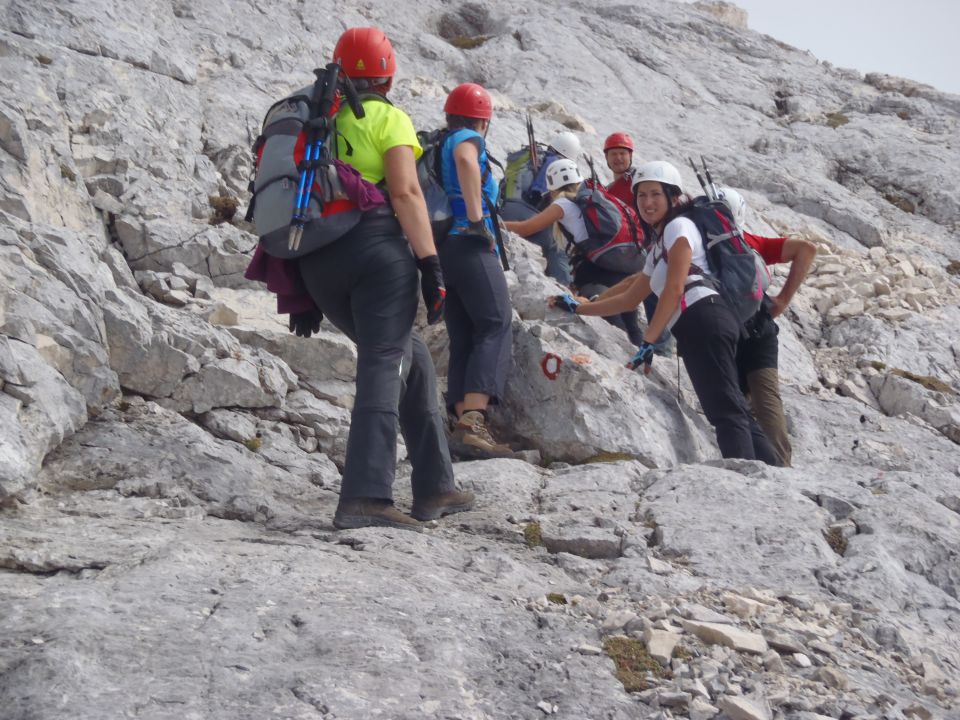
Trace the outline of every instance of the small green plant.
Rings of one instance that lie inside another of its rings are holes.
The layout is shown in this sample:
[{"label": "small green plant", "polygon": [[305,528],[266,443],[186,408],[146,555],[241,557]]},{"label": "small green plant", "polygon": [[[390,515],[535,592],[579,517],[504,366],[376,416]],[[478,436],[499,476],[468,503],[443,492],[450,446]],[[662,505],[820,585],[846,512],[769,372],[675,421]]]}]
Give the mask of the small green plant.
[{"label": "small green plant", "polygon": [[642,641],[624,636],[612,636],[604,639],[604,649],[615,665],[617,678],[623,685],[626,692],[639,692],[649,688],[647,677],[648,673],[659,678],[665,676],[665,669],[649,653]]},{"label": "small green plant", "polygon": [[493,36],[483,35],[473,36],[459,35],[448,39],[448,42],[455,47],[466,50],[467,49],[473,49],[482,45],[489,40]]},{"label": "small green plant", "polygon": [[677,659],[684,660],[690,660],[694,657],[692,652],[683,645],[678,643],[674,648],[672,652],[672,657]]},{"label": "small green plant", "polygon": [[558,605],[567,605],[568,601],[564,594],[560,593],[550,593],[545,596],[550,603]]},{"label": "small green plant", "polygon": [[262,439],[259,437],[252,437],[244,440],[243,443],[251,452],[257,452],[261,449],[262,445]]},{"label": "small green plant", "polygon": [[849,118],[842,113],[838,112],[826,113],[826,122],[828,126],[835,129],[850,122]]},{"label": "small green plant", "polygon": [[538,547],[543,546],[542,532],[541,527],[539,522],[531,522],[524,527],[523,532],[525,542],[530,547]]},{"label": "small green plant", "polygon": [[889,371],[893,374],[904,378],[919,384],[929,390],[950,395],[957,395],[956,391],[951,386],[935,377],[919,375],[906,370],[896,368]]},{"label": "small green plant", "polygon": [[824,532],[824,536],[828,544],[835,553],[841,556],[845,554],[848,544],[846,537],[840,527],[831,527]]}]

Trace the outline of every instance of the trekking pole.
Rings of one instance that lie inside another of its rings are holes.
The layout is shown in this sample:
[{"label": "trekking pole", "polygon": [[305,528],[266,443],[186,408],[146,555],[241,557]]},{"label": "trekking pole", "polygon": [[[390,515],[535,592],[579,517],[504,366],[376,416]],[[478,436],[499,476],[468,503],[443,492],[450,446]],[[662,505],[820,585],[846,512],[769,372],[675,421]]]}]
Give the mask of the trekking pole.
[{"label": "trekking pole", "polygon": [[715,201],[719,200],[719,193],[716,185],[713,180],[704,158],[701,154],[701,162],[709,185],[712,190],[712,197],[711,199]]},{"label": "trekking pole", "polygon": [[531,162],[531,166],[535,174],[539,169],[540,162],[536,145],[532,121],[532,120],[528,112],[526,115],[526,124]]},{"label": "trekking pole", "polygon": [[709,198],[710,194],[706,184],[702,175],[700,171],[692,158],[688,157],[688,160],[696,176],[698,181],[708,198]]},{"label": "trekking pole", "polygon": [[300,174],[295,210],[292,220],[288,248],[294,251],[299,248],[316,173],[316,165],[322,151],[324,138],[330,122],[329,116],[336,100],[340,64],[330,63],[323,69],[314,69],[316,78],[311,95],[307,122],[309,126],[303,165]]}]

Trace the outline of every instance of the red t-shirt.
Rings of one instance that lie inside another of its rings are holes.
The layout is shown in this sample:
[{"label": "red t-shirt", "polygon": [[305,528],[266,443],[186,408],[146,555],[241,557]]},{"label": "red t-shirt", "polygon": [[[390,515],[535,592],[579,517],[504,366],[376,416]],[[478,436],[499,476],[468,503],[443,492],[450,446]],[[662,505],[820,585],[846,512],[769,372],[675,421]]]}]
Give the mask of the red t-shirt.
[{"label": "red t-shirt", "polygon": [[782,251],[786,238],[782,237],[772,238],[758,236],[750,233],[744,232],[744,238],[750,246],[754,248],[761,256],[766,264],[770,265],[782,262]]},{"label": "red t-shirt", "polygon": [[625,175],[612,182],[606,189],[614,196],[621,200],[629,207],[635,209],[634,204],[634,199],[632,191],[631,178]]}]

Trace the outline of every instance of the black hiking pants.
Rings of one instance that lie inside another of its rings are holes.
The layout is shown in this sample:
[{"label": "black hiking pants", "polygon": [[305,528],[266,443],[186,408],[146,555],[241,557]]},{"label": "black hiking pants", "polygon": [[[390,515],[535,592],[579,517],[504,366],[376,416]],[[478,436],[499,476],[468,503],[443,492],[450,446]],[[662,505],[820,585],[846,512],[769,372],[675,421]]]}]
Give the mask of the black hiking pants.
[{"label": "black hiking pants", "polygon": [[412,486],[414,498],[423,498],[454,490],[454,477],[437,396],[435,370],[425,343],[412,331],[418,303],[419,280],[415,260],[396,220],[392,218],[370,218],[339,240],[299,260],[301,273],[309,293],[326,318],[357,344],[356,396],[352,413],[340,498],[392,499],[392,486],[395,475],[398,418],[413,469]]},{"label": "black hiking pants", "polygon": [[507,377],[512,361],[512,310],[505,276],[499,259],[490,249],[487,240],[474,236],[450,235],[442,241],[438,250],[447,290],[444,318],[449,338],[449,352],[447,406],[452,409],[455,403],[462,401],[466,393],[482,393],[489,396],[491,403],[497,403],[503,396]]},{"label": "black hiking pants", "polygon": [[723,458],[759,459],[770,465],[780,464],[772,447],[748,409],[745,398],[739,387],[735,358],[737,345],[740,335],[740,326],[733,314],[719,296],[714,295],[698,300],[684,310],[671,330],[677,342],[677,351],[683,361],[706,417],[715,430],[717,442]]}]

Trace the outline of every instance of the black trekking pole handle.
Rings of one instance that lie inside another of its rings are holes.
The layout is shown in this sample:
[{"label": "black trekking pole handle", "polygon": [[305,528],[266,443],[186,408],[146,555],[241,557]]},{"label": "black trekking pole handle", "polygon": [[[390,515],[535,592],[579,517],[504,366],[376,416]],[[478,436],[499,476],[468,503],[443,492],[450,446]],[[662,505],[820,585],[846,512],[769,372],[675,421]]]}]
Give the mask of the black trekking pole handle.
[{"label": "black trekking pole handle", "polygon": [[346,99],[356,118],[363,118],[365,114],[358,92],[350,77],[343,74],[340,78]]},{"label": "black trekking pole handle", "polygon": [[[712,190],[712,200],[716,201],[720,199],[717,187],[713,180],[711,173],[702,154],[701,153],[700,159],[709,185]],[[710,195],[709,191],[707,195]]]},{"label": "black trekking pole handle", "polygon": [[[311,99],[311,118],[328,122],[334,105],[339,83],[340,64],[330,63],[323,69],[315,69],[314,72],[318,80],[314,87],[315,95]],[[325,78],[326,82],[321,82],[321,77]],[[319,96],[315,93],[319,86]]]},{"label": "black trekking pole handle", "polygon": [[691,166],[694,171],[698,181],[702,188],[705,194],[709,198],[710,193],[705,182],[703,177],[700,171],[692,158],[688,157],[688,160]]}]

